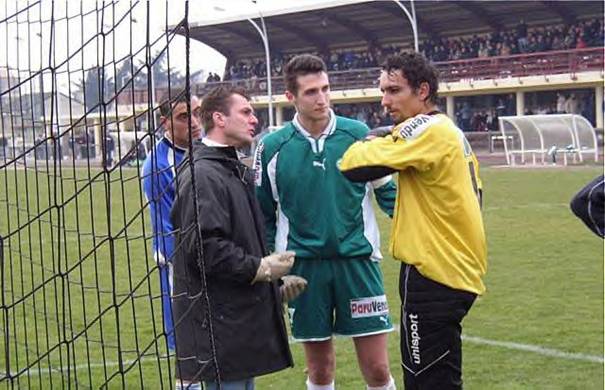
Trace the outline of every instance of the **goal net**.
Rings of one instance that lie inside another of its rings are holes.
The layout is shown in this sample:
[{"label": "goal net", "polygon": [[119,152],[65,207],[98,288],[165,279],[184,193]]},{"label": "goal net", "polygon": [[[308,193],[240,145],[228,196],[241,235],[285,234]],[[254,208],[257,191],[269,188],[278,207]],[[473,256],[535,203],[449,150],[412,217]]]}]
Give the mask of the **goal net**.
[{"label": "goal net", "polygon": [[[0,6],[0,219],[0,388],[175,388],[175,354],[167,344],[171,332],[166,325],[166,295],[160,287],[161,264],[154,260],[151,243],[159,237],[150,219],[150,205],[160,200],[143,192],[142,162],[158,144],[161,133],[158,110],[164,98],[191,97],[189,58],[188,13],[187,2],[103,1],[26,1],[3,1]],[[186,296],[192,303],[208,295]],[[206,282],[202,270],[195,277]],[[184,62],[177,72],[173,63]]]},{"label": "goal net", "polygon": [[546,115],[508,116],[498,118],[501,134],[499,138],[503,141],[507,164],[514,165],[518,162],[536,164],[556,163],[558,156],[560,162],[567,165],[569,159],[574,162],[583,162],[587,158],[593,161],[598,161],[598,149],[597,138],[595,130],[588,120],[580,115],[572,114],[554,114]]}]

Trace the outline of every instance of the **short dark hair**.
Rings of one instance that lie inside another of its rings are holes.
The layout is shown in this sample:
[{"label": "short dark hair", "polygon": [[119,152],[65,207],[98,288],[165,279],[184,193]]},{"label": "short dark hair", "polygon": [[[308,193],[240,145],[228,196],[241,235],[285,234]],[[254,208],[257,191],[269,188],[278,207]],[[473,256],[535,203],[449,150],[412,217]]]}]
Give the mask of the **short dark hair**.
[{"label": "short dark hair", "polygon": [[213,113],[218,112],[228,115],[230,109],[231,103],[230,99],[232,95],[237,94],[242,96],[248,100],[251,100],[244,88],[235,86],[219,86],[214,88],[206,95],[203,98],[201,106],[201,115],[202,125],[205,131],[208,132],[214,128]]},{"label": "short dark hair", "polygon": [[438,90],[438,71],[422,54],[414,52],[409,53],[404,53],[387,57],[382,66],[382,70],[388,73],[399,70],[406,79],[411,87],[416,90],[420,87],[421,83],[426,82],[429,86],[429,93],[427,100],[433,104],[437,104]]},{"label": "short dark hair", "polygon": [[323,60],[318,56],[307,54],[302,54],[294,57],[284,66],[284,78],[286,89],[296,95],[298,88],[297,77],[315,73],[326,72],[327,74],[327,68]]},{"label": "short dark hair", "polygon": [[[188,100],[188,95],[184,89],[179,91],[174,91],[166,92],[161,98],[159,107],[161,116],[167,117],[171,114],[173,109],[180,103],[187,102]],[[189,95],[192,97],[193,95]]]}]

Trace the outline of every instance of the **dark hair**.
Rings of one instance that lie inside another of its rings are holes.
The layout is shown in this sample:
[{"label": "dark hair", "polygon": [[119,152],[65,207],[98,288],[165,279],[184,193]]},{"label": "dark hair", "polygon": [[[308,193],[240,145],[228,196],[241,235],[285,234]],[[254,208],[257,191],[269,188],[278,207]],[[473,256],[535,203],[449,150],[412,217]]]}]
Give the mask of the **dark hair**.
[{"label": "dark hair", "polygon": [[206,95],[203,98],[201,106],[201,115],[202,125],[206,132],[211,131],[214,127],[213,114],[216,112],[220,112],[226,115],[228,115],[230,109],[231,103],[230,99],[232,95],[237,94],[242,96],[248,100],[251,100],[244,88],[235,86],[219,86],[214,88]]},{"label": "dark hair", "polygon": [[286,89],[295,95],[297,94],[298,90],[297,77],[315,73],[326,72],[327,74],[327,68],[323,60],[319,57],[308,54],[302,54],[294,57],[284,66],[284,78]]},{"label": "dark hair", "polygon": [[[173,109],[180,103],[186,103],[188,99],[188,95],[184,89],[179,91],[174,91],[166,92],[161,98],[159,107],[161,116],[167,117],[171,114]],[[192,98],[195,95],[191,95]]]},{"label": "dark hair", "polygon": [[422,54],[413,52],[389,56],[382,65],[382,70],[388,73],[399,70],[414,90],[417,90],[424,81],[429,84],[429,93],[427,100],[431,103],[436,104],[438,95],[438,71]]}]

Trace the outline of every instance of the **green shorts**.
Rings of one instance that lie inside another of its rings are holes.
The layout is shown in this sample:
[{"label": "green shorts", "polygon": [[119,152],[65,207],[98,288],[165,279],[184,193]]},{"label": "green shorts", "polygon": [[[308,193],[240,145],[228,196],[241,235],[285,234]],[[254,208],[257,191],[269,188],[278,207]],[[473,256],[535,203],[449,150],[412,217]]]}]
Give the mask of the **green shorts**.
[{"label": "green shorts", "polygon": [[393,329],[383,284],[383,280],[379,263],[369,260],[340,259],[336,260],[319,260],[297,259],[290,273],[301,276],[308,280],[307,290],[289,304],[289,313],[293,338],[298,341],[319,341],[331,339],[332,334],[356,337],[378,334],[392,331]]}]

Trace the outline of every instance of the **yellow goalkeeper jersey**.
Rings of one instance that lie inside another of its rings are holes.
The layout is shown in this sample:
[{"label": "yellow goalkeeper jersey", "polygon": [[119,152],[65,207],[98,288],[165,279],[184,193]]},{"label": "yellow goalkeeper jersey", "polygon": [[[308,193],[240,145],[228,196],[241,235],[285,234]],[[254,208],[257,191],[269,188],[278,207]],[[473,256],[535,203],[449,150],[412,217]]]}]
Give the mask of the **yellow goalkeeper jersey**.
[{"label": "yellow goalkeeper jersey", "polygon": [[460,129],[444,114],[438,113],[433,115],[421,114],[413,117],[393,128],[391,135],[353,144],[346,152],[340,162],[339,168],[345,176],[354,181],[363,181],[398,170],[398,189],[391,233],[390,249],[394,258],[415,266],[425,277],[453,288],[481,294],[486,290],[481,278],[486,273],[486,241],[480,208],[481,196],[481,183],[478,173],[478,163],[467,140]]}]

